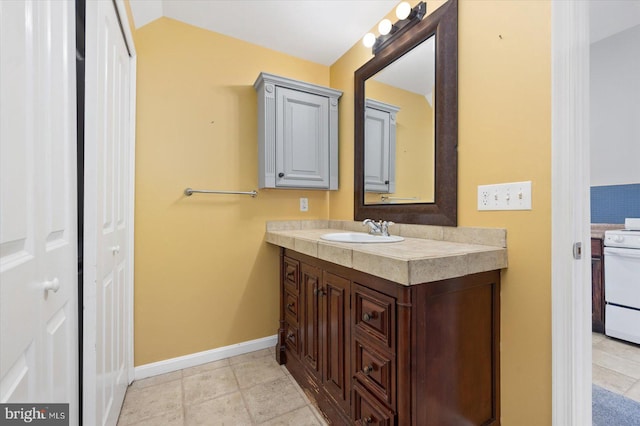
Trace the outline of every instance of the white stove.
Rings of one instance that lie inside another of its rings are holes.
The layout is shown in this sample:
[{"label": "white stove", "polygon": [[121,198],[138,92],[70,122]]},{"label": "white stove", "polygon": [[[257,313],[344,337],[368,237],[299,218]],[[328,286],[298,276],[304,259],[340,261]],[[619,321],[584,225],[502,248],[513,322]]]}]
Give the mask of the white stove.
[{"label": "white stove", "polygon": [[635,249],[640,249],[640,230],[633,230],[623,229],[621,230],[615,230],[605,231],[605,235],[604,244],[607,247],[617,247]]},{"label": "white stove", "polygon": [[604,243],[605,303],[605,335],[640,344],[640,219],[625,219],[625,229],[606,231]]}]

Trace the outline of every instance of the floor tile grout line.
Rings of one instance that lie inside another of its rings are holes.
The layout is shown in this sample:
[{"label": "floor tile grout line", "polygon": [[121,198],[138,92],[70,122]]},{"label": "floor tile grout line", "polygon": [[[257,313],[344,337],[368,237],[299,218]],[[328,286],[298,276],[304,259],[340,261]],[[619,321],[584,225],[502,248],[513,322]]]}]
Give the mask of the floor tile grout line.
[{"label": "floor tile grout line", "polygon": [[240,393],[240,397],[244,406],[245,409],[251,421],[252,425],[255,425],[256,423],[250,410],[244,395],[244,390],[240,388],[240,384],[236,374],[236,372],[230,362],[231,371],[238,386],[238,392]]},{"label": "floor tile grout line", "polygon": [[181,387],[182,399],[181,397],[182,403],[182,426],[186,426],[187,421],[186,402],[186,395],[184,381],[185,376],[184,373],[184,369],[181,369]]}]

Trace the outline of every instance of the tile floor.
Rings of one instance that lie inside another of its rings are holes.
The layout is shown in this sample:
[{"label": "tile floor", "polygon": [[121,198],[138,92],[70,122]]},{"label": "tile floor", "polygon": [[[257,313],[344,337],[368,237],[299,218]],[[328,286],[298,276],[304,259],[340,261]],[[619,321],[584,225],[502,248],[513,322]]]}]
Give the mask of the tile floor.
[{"label": "tile floor", "polygon": [[[270,348],[183,370],[134,382],[128,389],[118,423],[119,426],[181,426],[220,425],[238,426],[251,425],[274,425],[317,426],[326,425],[322,417],[284,367],[277,364],[274,357],[274,349]],[[640,402],[640,346],[609,338],[601,334],[592,333],[593,383],[604,388]]]},{"label": "tile floor", "polygon": [[611,338],[607,337],[602,334],[592,333],[592,379],[593,383],[611,391],[625,396],[636,401],[640,402],[640,346]]},{"label": "tile floor", "polygon": [[142,426],[175,426],[226,425],[230,426],[271,425],[321,426],[326,424],[322,417],[284,367],[276,363],[273,348],[258,351],[134,382],[128,389],[118,422],[119,426],[131,425]]}]

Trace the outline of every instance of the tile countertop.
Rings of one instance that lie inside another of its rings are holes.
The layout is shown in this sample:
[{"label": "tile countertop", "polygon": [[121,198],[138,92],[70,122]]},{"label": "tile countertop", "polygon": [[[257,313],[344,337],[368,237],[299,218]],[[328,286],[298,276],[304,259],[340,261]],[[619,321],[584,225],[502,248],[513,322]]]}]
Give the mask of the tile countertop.
[{"label": "tile countertop", "polygon": [[611,224],[595,223],[591,225],[591,238],[604,239],[604,235],[605,231],[610,230],[616,230],[625,228],[625,224]]},{"label": "tile countertop", "polygon": [[380,277],[404,285],[411,285],[458,277],[480,272],[507,268],[506,230],[490,228],[456,228],[435,226],[398,224],[390,229],[392,234],[402,236],[406,239],[401,242],[389,243],[343,243],[320,240],[321,235],[332,232],[364,232],[361,222],[339,221],[289,221],[267,222],[265,240],[269,243],[286,248],[320,259]]}]

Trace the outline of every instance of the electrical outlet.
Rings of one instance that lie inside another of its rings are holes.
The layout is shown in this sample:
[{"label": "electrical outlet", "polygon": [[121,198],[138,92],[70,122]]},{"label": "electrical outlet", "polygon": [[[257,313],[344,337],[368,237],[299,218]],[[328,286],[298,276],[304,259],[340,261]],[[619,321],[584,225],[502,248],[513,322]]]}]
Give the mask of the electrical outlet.
[{"label": "electrical outlet", "polygon": [[531,210],[532,201],[531,186],[531,181],[526,181],[522,182],[518,182],[489,185],[478,185],[478,210]]},{"label": "electrical outlet", "polygon": [[308,211],[309,206],[308,205],[308,198],[301,198],[299,199],[300,211],[304,212]]}]

